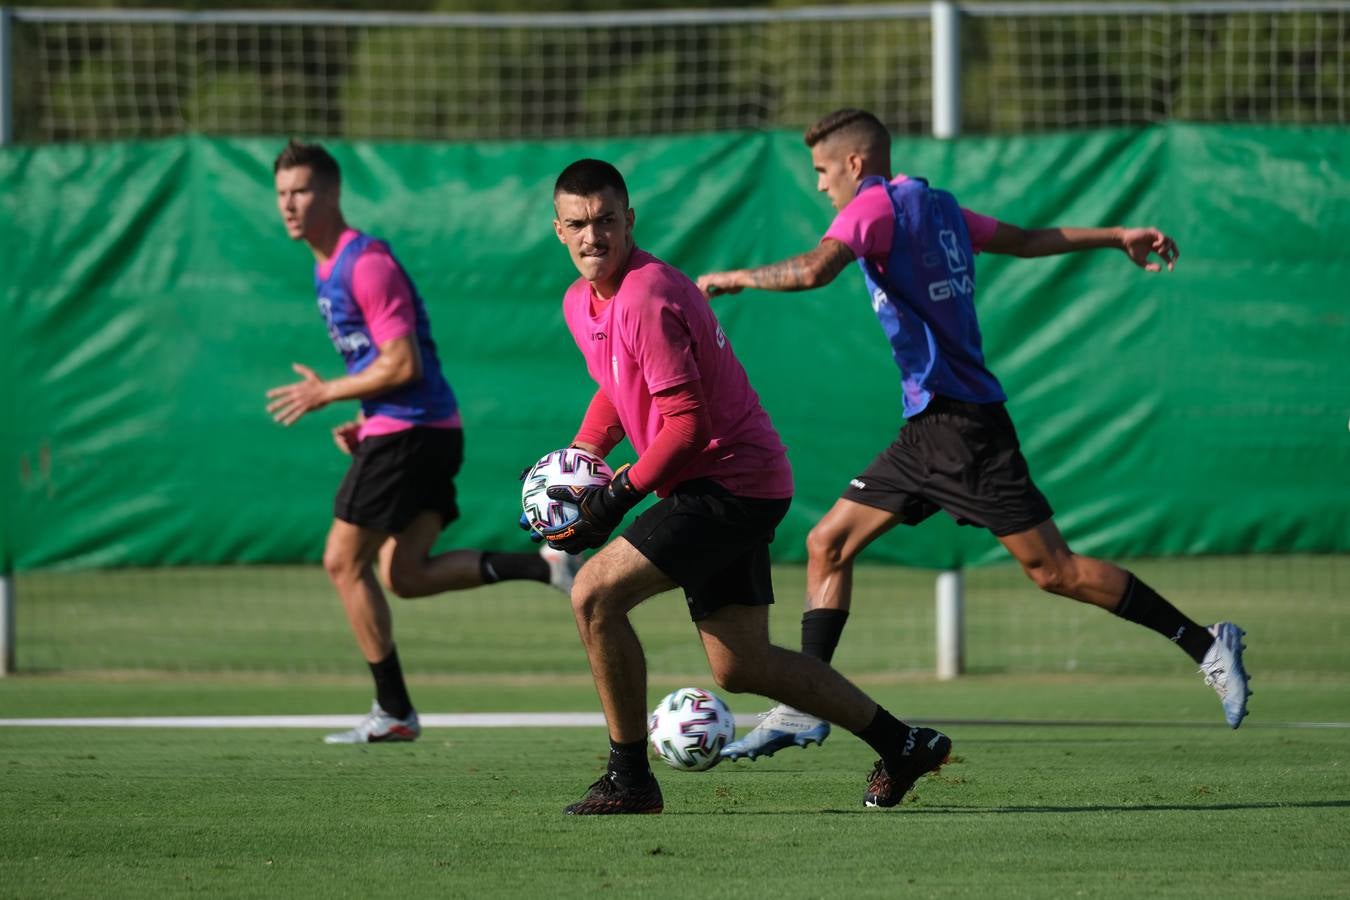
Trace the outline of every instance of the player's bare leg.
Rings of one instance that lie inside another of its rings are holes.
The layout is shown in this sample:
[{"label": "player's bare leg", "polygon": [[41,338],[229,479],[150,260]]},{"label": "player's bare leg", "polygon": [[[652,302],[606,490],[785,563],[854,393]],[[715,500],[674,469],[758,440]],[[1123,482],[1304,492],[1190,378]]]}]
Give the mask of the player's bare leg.
[{"label": "player's bare leg", "polygon": [[379,568],[383,582],[394,595],[406,599],[422,597],[510,580],[529,580],[552,585],[565,593],[570,592],[573,577],[581,562],[580,558],[546,550],[539,553],[495,553],[469,549],[449,551],[432,556],[431,550],[445,526],[441,514],[425,509],[402,531],[386,540],[379,552]]},{"label": "player's bare leg", "polygon": [[[829,511],[812,529],[807,538],[808,553],[806,610],[802,622],[802,651],[808,656],[830,662],[846,621],[851,602],[854,562],[859,553],[877,538],[897,525],[900,518],[891,512],[840,498]],[[823,743],[830,733],[830,724],[825,719],[805,712],[784,702],[763,714],[756,728],[740,739],[724,747],[720,755],[729,759],[755,759],[788,747]]]},{"label": "player's bare leg", "polygon": [[834,609],[847,611],[851,604],[854,559],[871,543],[898,524],[899,518],[895,513],[840,498],[811,530],[807,539],[808,562],[807,569],[807,609]]},{"label": "player's bare leg", "polygon": [[388,602],[375,576],[373,564],[388,534],[334,519],[325,547],[323,566],[343,603],[350,626],[375,680],[377,697],[369,714],[353,729],[328,735],[324,741],[340,744],[414,740],[420,733],[420,726],[407,693],[392,636],[392,617]]},{"label": "player's bare leg", "polygon": [[587,655],[612,740],[625,743],[646,739],[646,676],[645,655],[627,614],[643,601],[676,585],[622,537],[612,541],[584,565],[578,574],[572,593],[572,606],[579,633]]},{"label": "player's bare leg", "polygon": [[1025,573],[1042,590],[1113,611],[1120,605],[1131,575],[1112,563],[1073,553],[1052,520],[1048,520],[1030,530],[998,538],[1021,565]]},{"label": "player's bare leg", "polygon": [[645,599],[677,586],[621,536],[609,543],[579,570],[571,595],[573,611],[607,723],[611,749],[606,773],[595,782],[581,800],[566,807],[566,813],[582,815],[603,814],[658,813],[664,808],[660,790],[646,761],[646,661],[641,645],[627,614]]},{"label": "player's bare leg", "polygon": [[484,584],[480,569],[481,550],[454,550],[432,556],[430,552],[444,527],[442,516],[433,510],[424,510],[415,517],[404,530],[390,537],[380,549],[380,569],[384,582],[392,593],[401,598],[423,597],[442,592],[476,587]]},{"label": "player's bare leg", "polygon": [[720,687],[734,693],[755,692],[849,729],[881,755],[869,775],[865,806],[895,807],[920,777],[941,767],[950,756],[951,740],[934,729],[910,726],[898,720],[822,660],[770,644],[768,634],[768,607],[726,606],[697,624],[715,678]]},{"label": "player's bare leg", "polygon": [[323,560],[324,567],[343,604],[350,626],[366,662],[377,662],[386,657],[392,648],[392,618],[389,605],[374,574],[372,564],[388,535],[335,519],[327,538]]},{"label": "player's bare leg", "polygon": [[1158,632],[1176,644],[1194,660],[1220,698],[1228,725],[1236,729],[1247,714],[1248,676],[1242,663],[1243,631],[1231,622],[1220,622],[1207,628],[1194,622],[1131,573],[1111,563],[1073,553],[1051,519],[1031,529],[999,539],[1022,566],[1024,571],[1041,589],[1099,607]]},{"label": "player's bare leg", "polygon": [[725,606],[696,624],[715,680],[720,687],[732,693],[754,693],[766,696],[856,732],[866,727],[876,713],[877,704],[825,662],[769,643],[768,606]]}]

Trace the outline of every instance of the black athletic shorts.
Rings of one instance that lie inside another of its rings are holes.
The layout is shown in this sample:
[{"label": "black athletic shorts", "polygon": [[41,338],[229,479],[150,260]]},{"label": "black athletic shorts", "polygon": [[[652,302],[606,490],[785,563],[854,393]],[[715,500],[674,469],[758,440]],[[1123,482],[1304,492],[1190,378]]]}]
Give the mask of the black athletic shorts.
[{"label": "black athletic shorts", "polygon": [[1012,422],[1002,403],[976,404],[935,396],[926,409],[906,422],[893,443],[876,457],[866,469],[851,481],[841,498],[897,514],[904,524],[917,525],[942,508],[960,523],[981,526],[1000,537],[1025,531],[1051,518],[1054,511],[1032,481]]},{"label": "black athletic shorts", "polygon": [[350,467],[339,488],[334,503],[334,514],[337,519],[365,528],[395,534],[406,528],[418,513],[429,509],[440,514],[443,527],[459,517],[454,479],[463,462],[463,432],[459,429],[415,427],[408,430],[365,438],[356,446]]},{"label": "black athletic shorts", "polygon": [[731,604],[754,606],[769,605],[774,602],[768,549],[792,499],[759,499],[736,496],[710,479],[695,479],[678,485],[671,494],[638,516],[623,533],[623,537],[659,569],[684,589],[690,617],[696,622]]}]

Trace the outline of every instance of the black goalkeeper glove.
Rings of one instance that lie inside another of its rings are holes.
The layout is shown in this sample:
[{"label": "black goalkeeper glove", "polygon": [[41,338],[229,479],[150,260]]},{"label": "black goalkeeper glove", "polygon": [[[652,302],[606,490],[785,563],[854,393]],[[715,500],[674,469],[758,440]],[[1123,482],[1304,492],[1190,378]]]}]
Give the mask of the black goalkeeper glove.
[{"label": "black goalkeeper glove", "polygon": [[544,535],[551,547],[573,554],[603,545],[628,512],[646,496],[634,488],[629,478],[630,465],[623,465],[606,485],[586,487],[574,487],[558,486],[549,488],[546,493],[550,499],[577,504],[579,511],[578,518],[563,529]]}]

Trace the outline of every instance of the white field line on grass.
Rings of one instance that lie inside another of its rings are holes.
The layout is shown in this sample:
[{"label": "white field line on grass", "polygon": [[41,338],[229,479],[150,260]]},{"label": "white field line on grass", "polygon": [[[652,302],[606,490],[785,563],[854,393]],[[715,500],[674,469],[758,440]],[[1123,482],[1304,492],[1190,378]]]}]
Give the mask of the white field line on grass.
[{"label": "white field line on grass", "polygon": [[[0,727],[210,728],[349,728],[364,717],[357,715],[291,715],[287,716],[193,716],[42,718],[0,718]],[[424,714],[419,716],[422,727],[466,728],[603,727],[605,723],[601,713],[479,713],[475,714]],[[1036,719],[942,718],[918,717],[926,724],[948,726],[1021,726],[1062,727],[1073,726],[1122,727],[1224,727],[1223,722]],[[1244,728],[1350,728],[1350,722],[1255,722],[1248,720]],[[742,729],[756,726],[758,716],[736,716],[737,728]]]}]

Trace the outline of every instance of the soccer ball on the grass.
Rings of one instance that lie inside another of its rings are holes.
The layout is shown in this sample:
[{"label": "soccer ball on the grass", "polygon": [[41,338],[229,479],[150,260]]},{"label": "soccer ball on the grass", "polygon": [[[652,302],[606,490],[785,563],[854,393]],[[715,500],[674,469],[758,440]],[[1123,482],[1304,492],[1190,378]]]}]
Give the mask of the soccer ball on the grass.
[{"label": "soccer ball on the grass", "polygon": [[607,484],[613,478],[613,472],[603,459],[589,452],[574,448],[568,448],[547,453],[523,477],[522,504],[526,522],[534,532],[546,537],[576,521],[579,513],[576,504],[549,498],[546,493],[548,488],[558,486],[583,487]]},{"label": "soccer ball on the grass", "polygon": [[705,690],[689,687],[675,691],[665,697],[653,711],[649,720],[649,739],[653,750],[672,768],[687,771],[703,771],[719,763],[721,749],[733,740],[735,727],[732,713],[721,699]]}]

